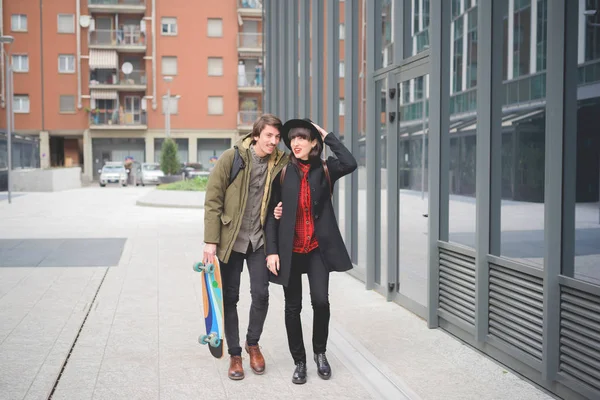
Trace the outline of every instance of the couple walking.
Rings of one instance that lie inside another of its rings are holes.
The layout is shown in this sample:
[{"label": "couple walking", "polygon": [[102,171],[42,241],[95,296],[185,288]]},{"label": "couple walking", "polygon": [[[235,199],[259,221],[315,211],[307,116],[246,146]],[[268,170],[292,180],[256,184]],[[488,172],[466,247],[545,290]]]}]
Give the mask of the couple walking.
[{"label": "couple walking", "polygon": [[[266,113],[256,121],[251,132],[220,157],[209,178],[205,201],[204,263],[209,262],[215,254],[220,261],[224,295],[224,312],[225,334],[230,357],[229,378],[236,380],[244,378],[237,308],[242,270],[245,259],[250,279],[251,304],[248,327],[244,347],[250,358],[250,367],[257,375],[265,372],[265,361],[258,345],[268,310],[269,282],[283,285],[285,300],[285,323],[289,347],[295,366],[292,381],[298,384],[306,383],[307,368],[300,316],[302,305],[302,274],[308,274],[313,312],[313,329],[312,346],[318,374],[322,379],[330,379],[331,371],[326,355],[330,310],[328,297],[329,271],[348,271],[352,266],[338,227],[331,201],[333,186],[338,179],[354,171],[358,167],[355,158],[334,135],[307,119],[291,119],[284,124],[276,117]],[[325,144],[337,155],[324,161],[320,158]],[[281,138],[290,151],[288,155],[277,148]]]}]

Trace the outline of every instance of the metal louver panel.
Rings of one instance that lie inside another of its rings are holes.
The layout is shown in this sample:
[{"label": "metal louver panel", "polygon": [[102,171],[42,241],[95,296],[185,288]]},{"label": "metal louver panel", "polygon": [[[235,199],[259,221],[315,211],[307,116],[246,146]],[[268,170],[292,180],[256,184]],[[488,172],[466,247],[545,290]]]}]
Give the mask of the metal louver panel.
[{"label": "metal louver panel", "polygon": [[560,372],[571,379],[584,385],[590,390],[598,394],[596,398],[600,398],[600,297],[566,286],[561,286],[560,353]]},{"label": "metal louver panel", "polygon": [[439,280],[439,308],[449,313],[474,327],[475,315],[475,261],[473,257],[465,255],[442,248],[439,248],[439,255],[440,273]]},{"label": "metal louver panel", "polygon": [[543,279],[515,270],[490,263],[489,280],[489,334],[509,346],[525,353],[540,362],[542,361],[543,323]]}]

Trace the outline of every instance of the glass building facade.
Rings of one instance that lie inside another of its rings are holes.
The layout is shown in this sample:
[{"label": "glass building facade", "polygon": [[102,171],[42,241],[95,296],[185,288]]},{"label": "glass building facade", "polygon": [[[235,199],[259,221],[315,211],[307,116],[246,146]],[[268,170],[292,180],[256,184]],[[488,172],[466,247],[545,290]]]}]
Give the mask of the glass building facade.
[{"label": "glass building facade", "polygon": [[265,109],[283,118],[309,117],[340,136],[359,161],[359,170],[339,183],[334,196],[341,230],[356,268],[351,272],[367,286],[427,320],[428,327],[446,331],[563,398],[600,398],[600,129],[600,0],[410,0],[264,1],[266,66],[265,71]]}]

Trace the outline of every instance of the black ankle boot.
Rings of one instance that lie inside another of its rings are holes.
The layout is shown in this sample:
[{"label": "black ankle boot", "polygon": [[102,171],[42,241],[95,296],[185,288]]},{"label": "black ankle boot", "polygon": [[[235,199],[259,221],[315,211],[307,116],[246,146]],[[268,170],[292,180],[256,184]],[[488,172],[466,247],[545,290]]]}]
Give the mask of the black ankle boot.
[{"label": "black ankle boot", "polygon": [[296,367],[293,375],[292,382],[295,384],[302,384],[306,383],[307,369],[306,363],[301,361],[300,361],[296,363]]},{"label": "black ankle boot", "polygon": [[325,353],[319,353],[314,355],[314,359],[316,363],[318,375],[323,379],[328,380],[331,376],[331,369],[327,359]]}]

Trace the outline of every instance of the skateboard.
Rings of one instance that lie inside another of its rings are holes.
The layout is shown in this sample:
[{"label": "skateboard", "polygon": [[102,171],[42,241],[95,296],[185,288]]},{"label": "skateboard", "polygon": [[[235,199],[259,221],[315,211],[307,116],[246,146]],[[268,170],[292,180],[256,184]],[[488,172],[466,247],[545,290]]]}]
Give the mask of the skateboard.
[{"label": "skateboard", "polygon": [[203,306],[205,323],[206,330],[206,334],[199,336],[198,340],[200,344],[208,344],[209,350],[213,357],[218,358],[222,358],[223,354],[224,326],[224,319],[223,296],[222,283],[218,259],[214,257],[213,262],[207,265],[200,262],[195,263],[193,267],[194,271],[201,272]]}]

